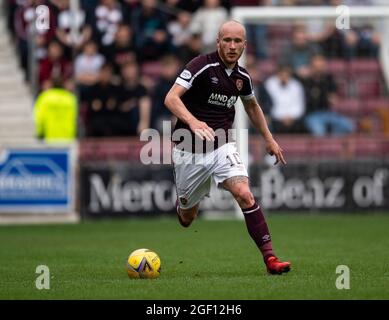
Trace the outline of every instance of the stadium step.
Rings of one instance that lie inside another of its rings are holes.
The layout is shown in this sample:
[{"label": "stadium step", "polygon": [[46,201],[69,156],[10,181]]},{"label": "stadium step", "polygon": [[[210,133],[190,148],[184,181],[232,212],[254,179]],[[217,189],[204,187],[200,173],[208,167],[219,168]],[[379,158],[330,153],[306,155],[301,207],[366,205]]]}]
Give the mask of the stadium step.
[{"label": "stadium step", "polygon": [[0,86],[0,103],[3,103],[3,101],[7,101],[14,100],[14,101],[27,100],[32,101],[33,99],[29,88],[23,84],[19,84],[17,87],[4,86],[4,87]]},{"label": "stadium step", "polygon": [[5,120],[7,121],[1,121],[0,124],[1,126],[0,131],[8,131],[9,134],[17,129],[23,131],[28,131],[26,130],[33,131],[34,129],[33,119],[32,116],[22,116],[24,117],[18,116],[8,116]]},{"label": "stadium step", "polygon": [[3,15],[1,8],[1,4],[0,7],[0,33],[2,36],[0,38],[8,40],[9,39],[8,32],[6,24],[6,20],[4,16]]},{"label": "stadium step", "polygon": [[24,74],[19,65],[19,58],[16,52],[14,43],[12,42],[7,30],[4,16],[0,13],[0,146],[11,146],[21,145],[28,146],[36,142],[32,111],[33,109],[33,97],[24,79]]},{"label": "stadium step", "polygon": [[0,46],[0,63],[3,63],[15,58],[15,50],[9,44],[5,44]]},{"label": "stadium step", "polygon": [[17,72],[21,72],[20,68],[16,61],[12,59],[13,60],[7,60],[7,63],[0,63],[0,75],[8,75]]},{"label": "stadium step", "polygon": [[4,88],[5,87],[15,87],[24,86],[24,75],[20,72],[13,72],[15,73],[5,74],[1,74],[0,77],[0,87]]},{"label": "stadium step", "polygon": [[1,108],[0,106],[0,115],[5,116],[9,115],[10,116],[20,115],[23,116],[31,113],[33,109],[33,105],[29,101],[25,100],[17,101],[11,100],[7,101],[5,100],[1,101],[0,99]]},{"label": "stadium step", "polygon": [[29,147],[35,145],[36,145],[41,142],[41,141],[36,138],[32,136],[25,136],[27,137],[19,136],[15,136],[5,138],[0,136],[0,147],[4,148],[5,147],[19,147],[17,146],[24,147]]},{"label": "stadium step", "polygon": [[13,46],[10,41],[8,37],[7,36],[4,36],[0,37],[0,51],[10,51],[8,50],[14,51]]},{"label": "stadium step", "polygon": [[9,123],[6,126],[4,122],[0,124],[0,139],[3,141],[9,138],[20,137],[26,137],[26,138],[35,136],[34,135],[34,129],[32,120],[27,120],[20,123],[24,123],[24,125],[20,125],[15,126],[15,124]]}]

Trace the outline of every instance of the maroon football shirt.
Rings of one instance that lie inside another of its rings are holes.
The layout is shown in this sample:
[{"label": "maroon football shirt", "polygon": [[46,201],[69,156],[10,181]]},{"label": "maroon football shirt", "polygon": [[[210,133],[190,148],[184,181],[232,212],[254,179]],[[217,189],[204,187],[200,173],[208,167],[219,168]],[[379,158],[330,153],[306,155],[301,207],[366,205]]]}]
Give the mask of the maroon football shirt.
[{"label": "maroon football shirt", "polygon": [[[195,58],[186,65],[184,69],[176,79],[176,83],[188,89],[181,98],[187,108],[198,120],[206,122],[208,126],[215,130],[222,129],[229,142],[228,129],[232,128],[235,115],[235,103],[240,96],[243,99],[250,99],[254,94],[251,79],[247,71],[236,63],[233,69],[227,69],[220,57],[217,51],[206,55],[201,55]],[[181,129],[186,129],[190,130],[189,126],[178,119],[174,131]],[[214,147],[216,148],[223,144],[223,140],[216,137]],[[192,146],[196,145],[194,139],[199,139],[192,132]]]}]

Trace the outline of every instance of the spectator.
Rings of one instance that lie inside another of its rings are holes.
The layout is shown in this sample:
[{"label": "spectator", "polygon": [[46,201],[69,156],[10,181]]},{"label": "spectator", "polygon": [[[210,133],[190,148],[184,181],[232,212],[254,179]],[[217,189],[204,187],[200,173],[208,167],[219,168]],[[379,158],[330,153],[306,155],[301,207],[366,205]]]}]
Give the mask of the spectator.
[{"label": "spectator", "polygon": [[192,34],[190,38],[187,44],[187,45],[181,47],[178,52],[177,54],[181,61],[190,61],[197,56],[203,52],[203,44],[201,38],[201,36],[196,34]]},{"label": "spectator", "polygon": [[87,17],[88,24],[93,25],[92,20],[95,13],[95,10],[99,3],[99,0],[80,0],[80,5],[82,8],[86,13],[86,19]]},{"label": "spectator", "polygon": [[[58,20],[56,32],[56,36],[61,43],[69,52],[71,58],[71,51],[70,49],[74,48],[78,49],[82,48],[85,43],[91,39],[92,33],[92,28],[86,24],[86,13],[81,8],[76,12],[72,12],[70,9],[70,0],[63,0],[61,3],[60,11],[58,15]],[[74,30],[78,31],[74,34]],[[75,29],[72,29],[73,26]]]},{"label": "spectator", "polygon": [[328,22],[321,19],[314,19],[312,18],[307,20],[306,24],[307,38],[311,43],[315,43],[321,50],[324,55],[328,57],[338,58],[343,57],[343,35],[341,31],[337,29],[334,22]]},{"label": "spectator", "polygon": [[48,45],[48,50],[47,57],[43,59],[40,63],[39,68],[39,84],[42,85],[45,80],[52,79],[56,79],[61,77],[62,79],[67,80],[71,76],[72,72],[72,67],[71,62],[64,58],[63,53],[63,48],[57,41],[53,41]]},{"label": "spectator", "polygon": [[139,7],[140,5],[139,0],[121,0],[122,5],[123,21],[124,22],[126,22],[126,24],[131,24],[132,16],[133,11]]},{"label": "spectator", "polygon": [[131,27],[125,24],[120,24],[116,33],[115,38],[113,44],[105,48],[104,54],[107,60],[113,64],[115,73],[120,73],[121,67],[129,62],[137,61],[137,56],[135,51],[135,47],[134,43],[133,34]]},{"label": "spectator", "polygon": [[157,9],[157,0],[141,0],[141,6],[134,10],[134,14],[132,16],[132,24],[134,32],[137,52],[139,53],[138,57],[145,61],[155,60],[162,55],[168,53],[171,49],[171,44],[164,15]]},{"label": "spectator", "polygon": [[[45,4],[45,0],[25,0],[15,8],[13,20],[17,44],[20,56],[20,65],[24,70],[26,79],[29,79],[28,60],[28,40],[31,39],[31,31],[30,26],[34,24],[36,18],[36,13],[35,8],[40,5]],[[56,12],[52,9],[50,13],[49,29],[44,29],[36,30],[37,35],[45,46],[52,40],[55,34],[56,22]]]},{"label": "spectator", "polygon": [[295,73],[299,78],[306,78],[309,74],[309,66],[311,57],[315,54],[319,52],[319,48],[314,44],[308,41],[306,32],[305,27],[301,25],[297,25],[294,29],[292,37],[292,42],[288,47],[283,50],[284,54],[281,59],[282,63],[290,65]]},{"label": "spectator", "polygon": [[97,44],[91,41],[86,43],[81,54],[76,57],[74,66],[75,72],[75,76],[79,90],[81,98],[82,99],[87,90],[91,90],[91,87],[97,83],[99,76],[99,71],[104,63],[105,59],[104,56],[99,53],[98,52]]},{"label": "spectator", "polygon": [[84,96],[84,100],[87,107],[86,113],[84,121],[85,122],[86,136],[92,137],[115,136],[117,124],[121,121],[118,117],[118,110],[117,112],[118,105],[117,96],[119,87],[112,81],[113,77],[113,69],[111,65],[106,63],[99,72],[99,79],[98,81],[89,92],[89,94]]},{"label": "spectator", "polygon": [[117,126],[117,130],[116,134],[120,136],[138,135],[145,129],[150,127],[151,107],[151,100],[147,93],[146,89],[139,81],[139,75],[138,64],[132,62],[123,66],[121,74],[122,74],[122,84],[118,95],[119,97],[119,107],[118,114],[120,121]]},{"label": "spectator", "polygon": [[[349,49],[348,55],[350,58],[357,57],[377,57],[380,43],[381,42],[379,33],[377,31],[379,23],[375,20],[371,20],[361,19],[359,20],[351,19],[351,28],[346,34],[346,40],[348,40],[349,45],[348,49]],[[370,6],[375,5],[375,0],[346,0],[344,4],[350,6]],[[340,1],[336,1],[337,3]]]},{"label": "spectator", "polygon": [[170,55],[162,58],[161,61],[161,77],[157,82],[154,91],[153,98],[152,123],[151,127],[152,127],[162,132],[162,127],[163,121],[175,120],[168,108],[165,107],[164,103],[164,99],[166,95],[174,83],[180,70],[181,66],[179,60],[174,56]]},{"label": "spectator", "polygon": [[[327,57],[341,57],[349,59],[352,59],[356,57],[365,57],[363,56],[373,57],[377,57],[380,41],[380,37],[378,33],[375,29],[374,23],[364,19],[351,19],[351,29],[337,29],[334,23],[328,23],[322,33],[320,33],[318,38],[323,46]],[[345,2],[342,0],[330,0],[330,4],[333,6],[345,5],[355,5],[360,4],[368,5],[374,3],[370,0],[349,0]]]},{"label": "spectator", "polygon": [[[337,58],[343,58],[344,56],[345,43],[344,40],[344,32],[336,27],[336,23],[333,21],[328,21],[323,19],[309,18],[306,22],[306,27],[307,37],[309,41],[318,45],[323,53],[326,57]],[[331,0],[316,0],[310,5],[321,6],[325,6],[330,5]]]},{"label": "spectator", "polygon": [[190,0],[192,1],[184,0],[165,0],[166,6],[169,8],[175,8],[181,10],[188,11],[186,12],[194,13],[201,5],[203,1],[204,0]]},{"label": "spectator", "polygon": [[102,46],[108,46],[112,44],[119,25],[122,21],[123,17],[121,7],[117,0],[100,0],[100,4],[96,7],[95,12],[95,20],[94,31],[99,41]]},{"label": "spectator", "polygon": [[201,35],[202,40],[203,44],[203,52],[207,52],[215,50],[216,46],[216,38],[220,25],[228,19],[228,13],[226,9],[222,7],[219,0],[204,0],[204,5],[197,10],[193,15],[190,27],[192,34],[197,34]]},{"label": "spectator", "polygon": [[181,52],[182,48],[188,44],[191,38],[190,24],[191,20],[191,14],[186,11],[182,11],[177,14],[177,19],[169,22],[168,26],[168,30],[172,37],[172,44]]},{"label": "spectator", "polygon": [[315,55],[311,61],[311,75],[304,80],[304,84],[307,104],[307,112],[305,118],[305,124],[310,133],[316,136],[323,136],[329,133],[336,135],[340,135],[350,133],[354,131],[354,123],[350,119],[338,114],[331,110],[331,106],[337,103],[338,98],[336,94],[336,86],[332,75],[327,72],[326,59],[321,55]]},{"label": "spectator", "polygon": [[76,138],[77,130],[77,122],[78,108],[76,96],[71,92],[63,88],[62,82],[59,78],[52,81],[53,87],[41,92],[37,98],[34,108],[34,118],[37,136],[49,143],[70,142]]},{"label": "spectator", "polygon": [[34,52],[35,61],[36,61],[38,65],[40,61],[47,57],[48,50],[45,38],[43,35],[37,34],[35,37],[35,54]]},{"label": "spectator", "polygon": [[302,118],[305,111],[305,101],[303,85],[296,79],[292,78],[292,69],[286,65],[280,65],[278,68],[277,74],[271,77],[265,81],[265,87],[271,98],[272,106],[270,113],[272,121],[272,127],[275,133],[303,133]]}]

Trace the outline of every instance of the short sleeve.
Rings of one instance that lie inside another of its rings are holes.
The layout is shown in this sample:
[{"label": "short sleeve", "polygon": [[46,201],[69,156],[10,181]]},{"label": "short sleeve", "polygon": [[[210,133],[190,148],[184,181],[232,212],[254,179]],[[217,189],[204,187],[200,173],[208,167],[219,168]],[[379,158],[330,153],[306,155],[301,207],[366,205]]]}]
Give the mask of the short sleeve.
[{"label": "short sleeve", "polygon": [[242,88],[240,91],[240,95],[241,99],[245,100],[249,100],[250,99],[254,96],[254,92],[251,78],[247,71],[244,69],[240,67],[239,67],[238,71],[242,76]]},{"label": "short sleeve", "polygon": [[199,75],[206,64],[206,58],[203,54],[191,60],[184,68],[178,76],[175,82],[176,83],[186,88],[186,89],[190,89],[192,87],[193,83],[197,77]]}]

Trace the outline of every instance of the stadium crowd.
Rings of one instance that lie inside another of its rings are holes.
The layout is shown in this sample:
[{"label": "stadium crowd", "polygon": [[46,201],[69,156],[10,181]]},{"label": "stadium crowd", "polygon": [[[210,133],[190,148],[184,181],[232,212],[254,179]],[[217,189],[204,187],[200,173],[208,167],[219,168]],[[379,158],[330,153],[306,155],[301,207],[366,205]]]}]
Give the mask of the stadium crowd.
[{"label": "stadium crowd", "polygon": [[[8,26],[17,44],[21,65],[26,73],[26,79],[30,78],[28,65],[31,43],[33,42],[39,88],[37,95],[61,85],[63,90],[77,95],[81,123],[78,137],[136,136],[144,129],[149,127],[161,130],[161,120],[173,119],[170,112],[163,104],[164,97],[184,65],[197,55],[214,50],[218,26],[229,18],[231,8],[235,6],[332,5],[366,5],[383,4],[381,0],[207,0],[164,0],[80,0],[80,8],[76,14],[71,12],[69,0],[7,0]],[[269,25],[252,24],[247,26],[248,43],[246,65],[252,75],[256,94],[274,133],[308,133],[318,136],[356,132],[360,124],[350,117],[338,113],[331,108],[338,103],[340,90],[333,73],[329,72],[327,65],[330,60],[347,61],[363,58],[377,59],[380,42],[380,35],[372,24],[353,24],[349,30],[338,30],[334,24],[319,20],[309,20],[278,30],[288,35],[276,43],[273,38],[276,29]],[[35,7],[46,4],[50,9],[50,29],[31,31],[29,27],[36,19]],[[273,66],[267,74],[260,67],[262,62]]]}]

